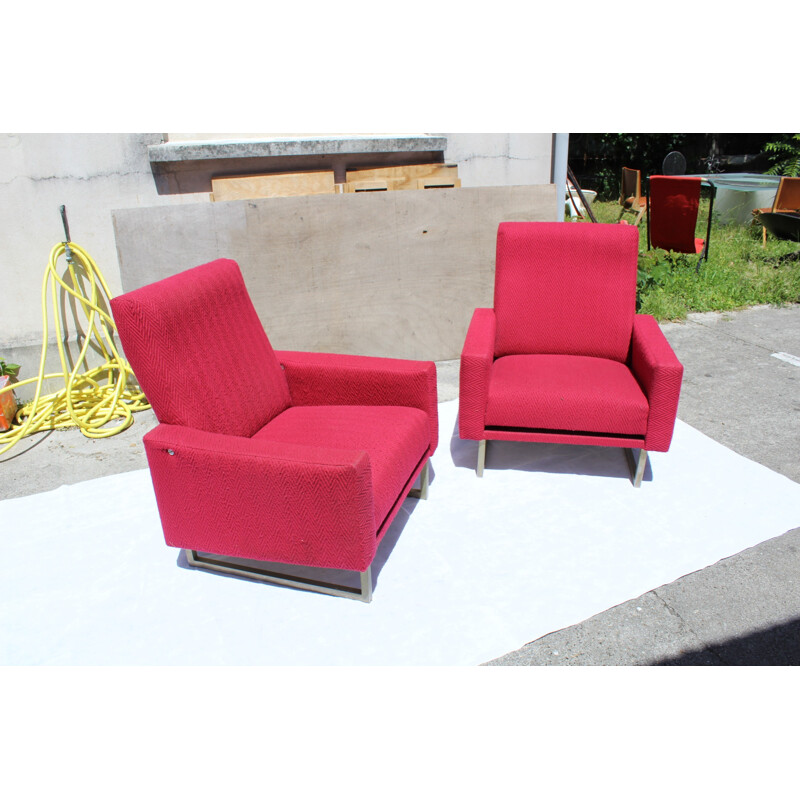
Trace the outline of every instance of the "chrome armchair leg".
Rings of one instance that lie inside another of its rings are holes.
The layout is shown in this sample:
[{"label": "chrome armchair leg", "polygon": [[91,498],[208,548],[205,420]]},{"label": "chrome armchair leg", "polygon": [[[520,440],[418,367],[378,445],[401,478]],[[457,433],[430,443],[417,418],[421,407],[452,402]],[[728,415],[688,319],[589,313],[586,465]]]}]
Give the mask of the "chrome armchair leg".
[{"label": "chrome armchair leg", "polygon": [[417,498],[424,500],[428,500],[429,476],[429,468],[430,462],[428,459],[420,475],[421,484],[419,489],[413,489],[408,493],[408,497]]},{"label": "chrome armchair leg", "polygon": [[307,578],[301,578],[274,572],[256,566],[242,564],[233,559],[228,560],[208,554],[200,555],[197,551],[186,549],[184,551],[188,562],[191,566],[217,572],[255,579],[274,584],[307,590],[323,594],[360,600],[369,604],[372,599],[372,585],[371,564],[366,571],[360,573],[360,591],[348,587]]},{"label": "chrome armchair leg", "polygon": [[370,603],[372,600],[372,585],[371,564],[365,572],[360,572],[361,586],[361,594],[360,598],[363,602]]},{"label": "chrome armchair leg", "polygon": [[477,468],[476,472],[478,477],[482,477],[484,470],[487,444],[487,440],[484,439],[479,441]]},{"label": "chrome armchair leg", "polygon": [[640,488],[647,462],[648,452],[643,449],[639,450],[638,460],[635,460],[632,449],[626,449],[634,487]]}]

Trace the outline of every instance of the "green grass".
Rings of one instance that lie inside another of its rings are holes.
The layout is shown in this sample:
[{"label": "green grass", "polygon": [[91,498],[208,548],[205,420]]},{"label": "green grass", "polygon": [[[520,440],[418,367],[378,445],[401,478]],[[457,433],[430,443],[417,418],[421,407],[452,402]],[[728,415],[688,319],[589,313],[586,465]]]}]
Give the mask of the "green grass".
[{"label": "green grass", "polygon": [[[682,320],[691,312],[735,310],[755,305],[769,304],[777,306],[800,302],[800,258],[790,257],[800,251],[799,243],[776,239],[768,234],[766,247],[762,246],[761,225],[722,225],[715,221],[712,225],[709,256],[696,272],[698,256],[673,253],[658,249],[647,250],[647,224],[645,215],[640,224],[638,307],[641,313],[653,314],[659,321]],[[617,223],[620,207],[617,202],[594,202],[592,208],[598,222]],[[702,199],[695,236],[705,238],[708,218],[708,201]],[[625,218],[632,222],[633,216],[626,213]]]}]

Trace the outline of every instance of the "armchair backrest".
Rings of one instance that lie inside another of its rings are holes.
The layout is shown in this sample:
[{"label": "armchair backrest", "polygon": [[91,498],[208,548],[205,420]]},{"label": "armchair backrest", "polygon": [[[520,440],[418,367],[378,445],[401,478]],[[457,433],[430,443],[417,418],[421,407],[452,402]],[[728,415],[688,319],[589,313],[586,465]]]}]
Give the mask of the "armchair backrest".
[{"label": "armchair backrest", "polygon": [[800,209],[800,177],[792,177],[782,176],[780,180],[779,187],[776,193],[772,208],[772,212],[786,212],[797,213]]},{"label": "armchair backrest", "polygon": [[651,246],[683,253],[696,253],[695,234],[700,202],[701,182],[700,177],[674,176],[662,176],[654,175],[649,178],[649,233]]},{"label": "armchair backrest", "polygon": [[625,361],[630,347],[636,298],[636,280],[638,264],[638,228],[628,225],[593,223],[503,222],[498,228],[494,298],[494,306],[497,324],[495,355],[528,354],[576,354]]},{"label": "armchair backrest", "polygon": [[250,298],[237,262],[226,259],[218,259],[114,298],[111,302],[113,314],[125,355],[159,422],[232,435],[251,436],[290,405],[288,384]]},{"label": "armchair backrest", "polygon": [[641,198],[641,171],[632,168],[622,167],[622,173],[620,195],[620,204],[627,207],[635,207],[639,205]]}]

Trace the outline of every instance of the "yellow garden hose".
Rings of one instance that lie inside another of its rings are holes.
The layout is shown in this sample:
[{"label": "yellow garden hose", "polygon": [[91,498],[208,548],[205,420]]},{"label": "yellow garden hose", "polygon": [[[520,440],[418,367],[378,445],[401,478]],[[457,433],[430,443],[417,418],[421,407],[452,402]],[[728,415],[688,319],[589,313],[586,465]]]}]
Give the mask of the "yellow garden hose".
[{"label": "yellow garden hose", "polygon": [[[133,423],[132,413],[150,408],[127,363],[119,353],[114,341],[115,324],[108,310],[110,296],[105,280],[92,258],[78,245],[68,241],[57,245],[51,251],[42,287],[43,343],[38,376],[21,381],[0,391],[11,391],[27,384],[36,383],[35,399],[20,407],[9,430],[0,433],[0,454],[5,453],[21,439],[37,432],[77,426],[88,438],[106,438],[125,430]],[[73,369],[68,368],[63,342],[64,336],[58,313],[59,300],[58,286],[72,302],[80,305],[87,319],[83,344]],[[48,285],[54,309],[55,331],[62,371],[57,373],[44,374],[48,339]],[[106,361],[100,366],[89,368],[86,356],[92,343]],[[64,380],[64,388],[51,394],[41,395],[44,380],[59,379]],[[70,281],[66,282],[58,273],[58,260],[65,253]],[[105,427],[113,420],[122,420],[118,424]]]}]

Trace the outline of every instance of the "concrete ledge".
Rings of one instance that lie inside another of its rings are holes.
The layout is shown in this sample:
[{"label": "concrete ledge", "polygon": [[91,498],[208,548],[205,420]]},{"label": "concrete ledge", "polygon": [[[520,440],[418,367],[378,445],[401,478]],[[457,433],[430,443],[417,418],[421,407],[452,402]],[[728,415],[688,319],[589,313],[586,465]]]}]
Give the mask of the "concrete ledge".
[{"label": "concrete ledge", "polygon": [[168,142],[147,147],[150,163],[164,163],[238,158],[247,159],[252,158],[346,154],[444,151],[447,144],[446,138],[419,134],[409,135],[379,135],[339,137],[281,138],[253,140],[247,139],[210,141]]},{"label": "concrete ledge", "polygon": [[414,163],[439,163],[443,161],[447,138],[414,133],[410,135],[384,135],[310,137],[171,142],[148,146],[148,157],[159,194],[183,194],[212,192],[212,177],[296,171],[333,170],[336,182],[344,182],[347,169],[358,167],[391,166]]}]

